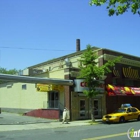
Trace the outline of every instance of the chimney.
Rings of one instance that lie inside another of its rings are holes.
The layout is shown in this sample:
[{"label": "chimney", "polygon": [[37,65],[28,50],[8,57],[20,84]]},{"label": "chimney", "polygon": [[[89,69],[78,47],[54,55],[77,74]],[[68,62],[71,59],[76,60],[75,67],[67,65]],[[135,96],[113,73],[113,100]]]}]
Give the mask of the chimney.
[{"label": "chimney", "polygon": [[76,39],[76,50],[77,52],[80,51],[80,39]]}]

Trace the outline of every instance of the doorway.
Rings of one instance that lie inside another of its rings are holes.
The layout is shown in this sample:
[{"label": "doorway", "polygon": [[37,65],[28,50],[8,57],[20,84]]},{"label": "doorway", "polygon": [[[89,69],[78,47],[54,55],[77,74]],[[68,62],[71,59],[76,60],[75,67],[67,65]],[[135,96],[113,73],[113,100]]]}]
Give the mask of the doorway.
[{"label": "doorway", "polygon": [[81,119],[86,117],[86,103],[85,99],[80,99],[79,110],[80,108],[79,112],[80,118]]},{"label": "doorway", "polygon": [[48,104],[49,108],[59,108],[59,92],[55,91],[52,91],[48,92],[49,97]]},{"label": "doorway", "polygon": [[102,116],[101,107],[102,107],[101,103],[101,99],[95,99],[93,100],[93,104],[94,108],[93,106],[94,112],[94,117],[97,118],[101,118]]}]

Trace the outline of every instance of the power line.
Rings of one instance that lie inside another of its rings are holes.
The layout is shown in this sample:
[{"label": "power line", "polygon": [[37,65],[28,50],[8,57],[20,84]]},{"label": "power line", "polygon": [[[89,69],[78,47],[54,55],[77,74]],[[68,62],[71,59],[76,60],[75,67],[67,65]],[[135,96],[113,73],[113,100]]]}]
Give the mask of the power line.
[{"label": "power line", "polygon": [[53,51],[76,51],[74,50],[62,50],[52,49],[48,49],[34,48],[30,48],[16,47],[1,47],[0,45],[0,48],[7,49],[15,49],[28,50],[40,50]]}]

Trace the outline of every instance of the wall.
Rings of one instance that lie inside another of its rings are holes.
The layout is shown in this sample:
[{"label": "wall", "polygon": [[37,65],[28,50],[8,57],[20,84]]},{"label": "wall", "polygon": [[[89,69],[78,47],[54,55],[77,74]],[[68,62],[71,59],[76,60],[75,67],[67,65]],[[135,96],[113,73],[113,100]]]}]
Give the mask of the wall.
[{"label": "wall", "polygon": [[[37,92],[35,86],[35,84],[18,83],[8,83],[6,84],[1,84],[0,87],[0,104],[1,108],[7,108],[24,109],[30,109],[43,108],[43,103],[46,102],[47,102],[47,92]],[[22,89],[22,85],[26,85],[26,89]],[[8,86],[12,85],[12,86],[7,88],[7,84]]]},{"label": "wall", "polygon": [[55,78],[64,79],[64,69],[60,69],[62,70],[56,70],[49,73],[49,78]]}]

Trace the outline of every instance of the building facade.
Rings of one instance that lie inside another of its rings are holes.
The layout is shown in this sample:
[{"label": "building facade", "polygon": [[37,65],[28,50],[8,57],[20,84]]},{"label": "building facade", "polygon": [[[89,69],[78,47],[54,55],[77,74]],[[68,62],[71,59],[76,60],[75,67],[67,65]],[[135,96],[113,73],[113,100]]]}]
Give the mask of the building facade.
[{"label": "building facade", "polygon": [[[32,83],[7,82],[7,83],[0,84],[0,105],[3,111],[10,111],[22,113],[26,115],[40,117],[50,118],[57,119],[61,119],[62,115],[62,112],[65,107],[69,109],[70,113],[70,119],[73,120],[84,119],[88,119],[91,117],[90,112],[89,100],[83,93],[82,88],[86,88],[84,84],[81,79],[77,79],[79,72],[79,67],[81,64],[79,60],[82,54],[85,50],[80,51],[80,40],[77,40],[76,45],[76,52],[65,56],[54,59],[38,64],[29,67],[22,71],[24,76],[52,78],[67,79],[75,81],[73,86],[56,85],[50,84]],[[101,79],[101,87],[98,87],[101,93],[95,97],[92,101],[94,105],[94,114],[95,118],[101,118],[105,113],[110,113],[119,107],[124,103],[130,103],[134,106],[140,108],[140,102],[139,104],[140,96],[140,75],[140,58],[138,57],[125,54],[111,50],[101,48],[93,47],[93,51],[98,57],[97,61],[99,67],[103,65],[108,61],[113,59],[119,56],[123,56],[122,57],[121,61],[115,64],[115,66],[111,68],[112,73],[107,74],[105,78]]]}]

